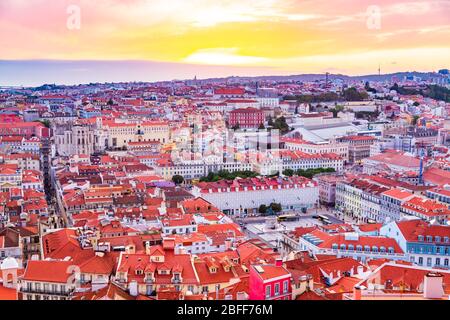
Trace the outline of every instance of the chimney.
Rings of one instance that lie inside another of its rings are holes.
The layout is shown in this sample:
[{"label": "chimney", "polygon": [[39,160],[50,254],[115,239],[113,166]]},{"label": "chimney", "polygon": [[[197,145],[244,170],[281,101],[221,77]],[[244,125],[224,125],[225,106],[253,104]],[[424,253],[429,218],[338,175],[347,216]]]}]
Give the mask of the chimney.
[{"label": "chimney", "polygon": [[434,272],[430,272],[425,275],[424,280],[424,298],[429,299],[438,299],[442,298],[444,294],[443,285],[443,275],[439,273]]},{"label": "chimney", "polygon": [[229,238],[225,240],[225,249],[226,251],[231,249],[232,247],[232,239]]},{"label": "chimney", "polygon": [[248,295],[244,292],[238,292],[236,296],[236,300],[241,300],[239,301],[245,300],[249,300],[248,297]]},{"label": "chimney", "polygon": [[275,266],[280,267],[284,266],[283,265],[283,260],[281,258],[277,258],[279,259],[276,259]]},{"label": "chimney", "polygon": [[361,294],[362,296],[361,289],[359,286],[355,286],[353,290],[353,299],[356,300],[361,300]]},{"label": "chimney", "polygon": [[359,276],[362,276],[364,272],[364,267],[362,266],[358,266],[357,268],[357,272]]},{"label": "chimney", "polygon": [[137,281],[131,281],[129,285],[129,292],[131,296],[136,297],[139,295],[138,292],[138,285]]}]

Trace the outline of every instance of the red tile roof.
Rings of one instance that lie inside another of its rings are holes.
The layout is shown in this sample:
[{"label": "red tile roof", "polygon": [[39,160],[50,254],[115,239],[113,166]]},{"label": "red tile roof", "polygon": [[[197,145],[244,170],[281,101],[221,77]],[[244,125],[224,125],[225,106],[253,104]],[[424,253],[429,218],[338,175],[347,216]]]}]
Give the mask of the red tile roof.
[{"label": "red tile roof", "polygon": [[39,261],[29,260],[25,272],[23,276],[23,280],[30,281],[48,282],[59,283],[66,283],[74,270],[70,268],[74,265],[72,261]]},{"label": "red tile roof", "polygon": [[0,284],[0,301],[9,301],[18,300],[18,294],[16,289],[12,288],[7,288]]},{"label": "red tile roof", "polygon": [[441,238],[441,242],[443,242],[445,237],[450,237],[450,226],[435,225],[431,225],[425,221],[417,219],[417,220],[406,221],[396,222],[397,225],[404,237],[407,241],[416,242],[418,241],[418,236],[420,235],[425,237],[428,236],[433,236],[433,242],[435,242],[435,237],[438,236]]},{"label": "red tile roof", "polygon": [[[252,265],[251,267],[255,269],[256,273],[263,281],[268,280],[275,278],[282,277],[290,278],[291,276],[290,272],[283,267],[282,266],[268,265]],[[260,269],[264,272],[259,272],[258,269]]]}]

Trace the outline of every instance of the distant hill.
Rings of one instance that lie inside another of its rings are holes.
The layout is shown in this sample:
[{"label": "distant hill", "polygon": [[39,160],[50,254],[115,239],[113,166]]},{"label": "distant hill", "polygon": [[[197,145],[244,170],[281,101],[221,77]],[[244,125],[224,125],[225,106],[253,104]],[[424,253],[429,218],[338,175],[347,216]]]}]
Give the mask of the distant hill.
[{"label": "distant hill", "polygon": [[[413,76],[428,80],[428,79],[442,76],[441,74],[433,72],[398,72],[398,73],[375,75],[349,76],[340,74],[329,74],[328,77],[331,80],[335,80],[340,79],[344,81],[385,81],[390,80],[394,77],[401,79],[407,76]],[[309,82],[313,81],[324,80],[326,76],[325,74],[298,74],[300,75],[276,76],[268,76],[246,77],[236,77],[216,78],[212,78],[200,80],[205,82],[212,81],[240,81],[281,81]]]}]

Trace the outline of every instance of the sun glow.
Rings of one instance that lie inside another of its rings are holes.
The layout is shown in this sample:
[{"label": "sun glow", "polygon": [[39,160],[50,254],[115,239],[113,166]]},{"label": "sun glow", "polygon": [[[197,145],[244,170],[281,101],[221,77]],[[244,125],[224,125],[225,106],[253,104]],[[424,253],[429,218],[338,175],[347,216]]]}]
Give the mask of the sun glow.
[{"label": "sun glow", "polygon": [[[292,72],[321,72],[325,70],[338,69],[353,74],[374,70],[381,64],[386,72],[391,71],[410,70],[423,65],[423,57],[427,58],[429,68],[448,67],[450,43],[443,39],[450,39],[450,2],[438,0],[423,1],[399,0],[379,0],[382,21],[380,29],[369,29],[367,22],[367,8],[373,4],[370,0],[334,0],[332,5],[326,0],[305,1],[285,0],[151,0],[111,0],[99,1],[77,0],[69,1],[31,0],[27,1],[1,0],[0,8],[0,60],[141,60],[215,66],[227,66],[288,69]],[[76,30],[67,30],[67,7],[72,4],[80,6],[81,20],[80,28]],[[408,51],[423,54],[405,56]]]}]

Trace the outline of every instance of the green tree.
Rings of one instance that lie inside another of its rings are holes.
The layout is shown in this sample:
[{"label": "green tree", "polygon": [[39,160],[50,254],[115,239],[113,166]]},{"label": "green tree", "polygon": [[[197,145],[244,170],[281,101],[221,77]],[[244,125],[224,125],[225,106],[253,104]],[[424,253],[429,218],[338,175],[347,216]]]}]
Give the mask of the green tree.
[{"label": "green tree", "polygon": [[368,92],[377,93],[377,90],[371,87],[370,88],[370,83],[367,81],[365,84],[365,90]]},{"label": "green tree", "polygon": [[230,179],[230,175],[231,176],[229,171],[227,170],[220,170],[217,174],[220,178],[225,179]]},{"label": "green tree", "polygon": [[344,111],[344,106],[340,105],[336,105],[335,107],[329,110],[329,111],[333,113],[333,118],[337,118],[339,113],[343,111]]},{"label": "green tree", "polygon": [[289,169],[285,169],[283,172],[283,175],[290,177],[292,177],[294,174],[295,173],[294,170],[287,168]]},{"label": "green tree", "polygon": [[270,207],[274,213],[280,213],[282,211],[282,207],[281,204],[277,203],[272,203],[270,206]]},{"label": "green tree", "polygon": [[184,177],[180,175],[175,175],[172,177],[172,181],[177,185],[181,185],[184,181]]},{"label": "green tree", "polygon": [[367,92],[362,92],[358,91],[355,87],[352,87],[345,90],[344,89],[343,96],[346,101],[358,101],[365,100],[369,97],[368,96]]},{"label": "green tree", "polygon": [[285,102],[291,100],[289,101],[296,100],[298,104],[299,103],[306,103],[310,104],[311,103],[328,102],[337,101],[341,100],[341,99],[338,94],[337,94],[333,92],[325,92],[327,93],[322,93],[315,95],[307,94],[309,95],[288,95],[284,97]]},{"label": "green tree", "polygon": [[416,126],[420,117],[419,115],[415,115],[414,117],[413,115],[412,124],[414,126]]},{"label": "green tree", "polygon": [[283,115],[282,117],[276,119],[272,125],[273,129],[277,129],[279,130],[281,134],[285,134],[290,131],[290,128],[286,121],[286,119]]},{"label": "green tree", "polygon": [[332,173],[336,172],[334,168],[317,168],[315,169],[310,169],[304,170],[300,169],[296,171],[296,173],[298,176],[302,176],[310,179],[314,177],[315,175],[323,173]]},{"label": "green tree", "polygon": [[258,212],[261,214],[264,214],[262,215],[266,214],[268,209],[266,205],[262,204],[264,205],[260,205]]},{"label": "green tree", "polygon": [[43,119],[45,120],[39,120],[38,122],[42,123],[45,127],[50,128],[51,124],[49,120],[47,119]]}]

